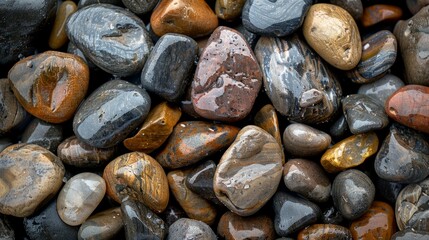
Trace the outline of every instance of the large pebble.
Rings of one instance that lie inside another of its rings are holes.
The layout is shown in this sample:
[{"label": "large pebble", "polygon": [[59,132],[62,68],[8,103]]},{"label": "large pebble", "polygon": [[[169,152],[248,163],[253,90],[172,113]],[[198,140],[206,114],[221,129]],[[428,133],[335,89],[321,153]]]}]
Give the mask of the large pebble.
[{"label": "large pebble", "polygon": [[222,205],[220,201],[217,198],[214,191],[213,180],[216,169],[217,166],[215,162],[211,160],[207,160],[197,166],[188,174],[185,182],[187,187],[193,192],[204,198],[213,202],[219,205]]},{"label": "large pebble", "polygon": [[287,126],[283,134],[283,140],[285,149],[294,156],[299,157],[306,157],[317,156],[321,154],[328,148],[331,143],[331,137],[326,133],[310,126],[303,124],[297,123],[293,123]]},{"label": "large pebble", "polygon": [[390,74],[386,74],[386,75],[379,79],[371,83],[364,84],[360,86],[357,93],[366,95],[377,101],[380,105],[384,106],[388,98],[396,91],[400,88],[404,86],[404,82],[399,78],[394,75]]},{"label": "large pebble", "polygon": [[216,170],[213,182],[215,194],[220,201],[233,212],[242,216],[248,216],[253,214],[259,210],[273,195],[276,191],[281,179],[282,173],[282,164],[284,156],[281,148],[273,136],[257,126],[248,125],[239,132],[236,139],[225,152],[220,160]]},{"label": "large pebble", "polygon": [[4,78],[0,80],[0,135],[3,135],[14,130],[22,125],[25,121],[28,116],[27,112],[25,110],[18,101],[16,97],[15,97],[11,88],[11,85],[8,79]]},{"label": "large pebble", "polygon": [[297,240],[308,240],[312,239],[325,240],[335,239],[342,240],[353,240],[352,235],[350,231],[346,227],[338,225],[332,224],[314,224],[300,231],[297,237]]},{"label": "large pebble", "polygon": [[31,144],[14,144],[3,150],[0,154],[0,187],[0,213],[20,217],[26,217],[31,215],[57,193],[61,186],[65,172],[64,166],[57,156],[46,149],[37,145]]},{"label": "large pebble", "polygon": [[123,224],[122,215],[121,211],[119,207],[108,209],[93,215],[89,218],[80,226],[78,234],[79,240],[92,240],[101,239],[99,240],[108,239],[117,239],[120,235],[121,231],[123,228]]},{"label": "large pebble", "polygon": [[274,226],[272,221],[270,217],[266,215],[257,215],[248,217],[244,217],[240,216],[228,211],[220,218],[217,228],[217,233],[226,240],[247,239],[256,239],[275,240],[275,235]]},{"label": "large pebble", "polygon": [[28,124],[23,133],[21,137],[21,142],[24,143],[35,144],[43,147],[54,153],[56,153],[57,148],[63,139],[63,126],[59,124],[55,124],[49,123],[39,119],[35,118]]},{"label": "large pebble", "polygon": [[166,240],[179,240],[188,239],[209,240],[217,240],[217,236],[209,226],[203,222],[192,219],[186,218],[181,218],[170,226],[168,235]]}]

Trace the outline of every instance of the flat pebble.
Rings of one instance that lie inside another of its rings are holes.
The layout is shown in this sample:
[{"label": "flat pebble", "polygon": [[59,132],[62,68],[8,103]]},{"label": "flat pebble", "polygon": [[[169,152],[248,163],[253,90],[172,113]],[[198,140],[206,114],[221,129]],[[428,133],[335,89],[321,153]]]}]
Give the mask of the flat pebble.
[{"label": "flat pebble", "polygon": [[391,239],[392,240],[417,240],[426,239],[428,234],[428,232],[424,231],[418,231],[411,229],[407,229],[405,230],[399,231],[394,234]]}]

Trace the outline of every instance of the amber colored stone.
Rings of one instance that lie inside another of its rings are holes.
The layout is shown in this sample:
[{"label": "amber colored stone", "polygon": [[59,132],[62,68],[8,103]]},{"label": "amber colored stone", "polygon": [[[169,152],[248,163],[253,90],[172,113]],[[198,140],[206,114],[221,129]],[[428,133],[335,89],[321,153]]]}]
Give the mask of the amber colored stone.
[{"label": "amber colored stone", "polygon": [[216,0],[215,10],[216,14],[218,17],[227,21],[231,21],[241,16],[242,11],[243,7],[246,2],[246,0]]},{"label": "amber colored stone", "polygon": [[155,158],[163,167],[172,168],[178,168],[190,165],[197,162],[210,155],[230,145],[234,140],[239,130],[237,127],[200,121],[189,121],[179,123],[175,126],[173,131],[164,148],[157,154]]},{"label": "amber colored stone", "polygon": [[215,207],[207,200],[199,196],[191,191],[186,185],[186,179],[187,175],[191,173],[191,170],[175,170],[168,173],[167,177],[170,188],[172,193],[177,201],[189,217],[193,219],[201,221],[210,225],[210,224],[214,223],[217,213]]},{"label": "amber colored stone", "polygon": [[166,102],[162,102],[156,106],[150,111],[138,133],[132,137],[124,140],[124,146],[128,149],[132,151],[138,151],[146,153],[150,153],[154,150],[158,148],[165,142],[172,132],[174,127],[179,120],[181,116],[181,109]]},{"label": "amber colored stone", "polygon": [[163,169],[156,160],[144,153],[138,152],[131,152],[118,157],[109,163],[104,170],[103,177],[106,182],[106,194],[120,204],[124,198],[130,197],[141,202],[155,212],[158,213],[162,212],[167,206],[169,198],[169,189],[166,175]]},{"label": "amber colored stone", "polygon": [[275,109],[271,104],[267,104],[259,110],[256,114],[254,118],[254,121],[255,125],[260,127],[272,135],[276,140],[279,144],[281,147],[282,145],[281,136],[278,118]]},{"label": "amber colored stone", "polygon": [[218,25],[218,20],[216,15],[204,0],[162,0],[154,10],[150,19],[150,23],[153,31],[156,35],[161,36],[167,33],[177,33],[186,35],[194,38],[209,35]]},{"label": "amber colored stone", "polygon": [[357,166],[361,164],[369,157],[376,153],[378,149],[379,140],[376,134],[372,132],[367,133],[359,134],[347,138],[337,143],[325,152],[321,158],[321,163],[323,167],[327,172],[332,173],[338,172]]},{"label": "amber colored stone", "polygon": [[67,0],[67,1],[62,2],[57,11],[55,20],[54,25],[51,31],[50,37],[48,42],[49,46],[53,49],[58,49],[62,47],[68,40],[65,29],[66,22],[69,16],[73,14],[73,13],[77,11],[77,5],[72,1]]},{"label": "amber colored stone", "polygon": [[401,8],[397,6],[391,5],[381,4],[377,4],[365,8],[363,14],[361,18],[361,22],[364,27],[369,27],[383,21],[396,21],[402,18],[403,13]]},{"label": "amber colored stone", "polygon": [[350,226],[350,230],[354,239],[390,239],[392,235],[396,232],[395,213],[393,209],[389,204],[382,202],[378,201],[374,201],[372,205],[368,211],[362,216],[358,219],[354,221]]},{"label": "amber colored stone", "polygon": [[334,239],[351,240],[352,238],[350,231],[345,227],[339,225],[331,224],[314,224],[300,231],[297,237],[297,240],[329,240]]},{"label": "amber colored stone", "polygon": [[85,62],[78,56],[71,54],[53,51],[48,51],[41,54],[28,57],[16,63],[9,72],[8,77],[10,80],[12,89],[19,102],[29,113],[45,121],[52,123],[60,123],[68,120],[72,118],[76,110],[86,94],[89,81],[89,69]]},{"label": "amber colored stone", "polygon": [[429,134],[429,87],[417,85],[406,85],[398,90],[390,96],[386,102],[385,110],[389,117],[398,122],[404,125],[409,127]]},{"label": "amber colored stone", "polygon": [[263,215],[258,215],[247,217],[242,217],[238,215],[231,212],[225,212],[220,219],[217,228],[217,232],[220,236],[226,240],[249,239],[264,239],[266,240],[275,239],[275,233],[273,223],[270,217]]}]

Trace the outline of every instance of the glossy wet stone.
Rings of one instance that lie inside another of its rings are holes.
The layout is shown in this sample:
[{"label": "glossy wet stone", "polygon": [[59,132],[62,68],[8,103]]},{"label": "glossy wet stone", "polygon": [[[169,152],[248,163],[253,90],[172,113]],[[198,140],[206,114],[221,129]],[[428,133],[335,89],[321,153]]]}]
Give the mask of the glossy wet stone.
[{"label": "glossy wet stone", "polygon": [[293,123],[288,125],[283,133],[283,140],[285,149],[294,156],[299,157],[306,157],[317,156],[323,153],[329,146],[331,142],[331,137],[326,133],[310,126],[304,124],[298,123]]},{"label": "glossy wet stone", "polygon": [[387,100],[395,91],[404,86],[404,82],[399,78],[394,75],[390,74],[386,74],[386,75],[379,79],[371,83],[364,84],[360,86],[357,93],[366,95],[377,101],[380,105],[384,106]]},{"label": "glossy wet stone", "polygon": [[292,191],[300,194],[308,199],[312,201],[319,202],[325,202],[330,198],[331,185],[330,181],[327,175],[319,164],[313,161],[302,159],[291,159],[286,162],[283,168],[283,180],[287,188]]},{"label": "glossy wet stone", "polygon": [[372,131],[379,130],[385,128],[389,124],[389,120],[387,115],[384,110],[383,106],[376,101],[369,97],[365,95],[359,94],[353,94],[349,95],[342,99],[342,104],[343,112],[349,127],[351,133],[356,134],[366,133]]},{"label": "glossy wet stone", "polygon": [[253,214],[259,210],[274,194],[281,179],[283,158],[282,150],[275,139],[268,133],[262,129],[256,126],[248,125],[239,132],[235,140],[225,152],[220,160],[216,170],[213,182],[214,190],[217,197],[223,204],[233,212],[241,216],[248,216]]},{"label": "glossy wet stone", "polygon": [[43,147],[54,153],[56,153],[57,148],[63,139],[63,126],[59,124],[55,124],[49,123],[39,119],[35,118],[28,124],[23,133],[21,138],[21,142],[24,143],[35,144]]},{"label": "glossy wet stone", "polygon": [[281,136],[279,122],[275,109],[271,104],[267,104],[258,111],[254,117],[253,121],[255,125],[263,129],[272,135],[276,140],[279,144],[281,147],[282,145]]},{"label": "glossy wet stone", "polygon": [[60,48],[67,43],[68,39],[66,33],[65,27],[68,17],[77,11],[77,5],[72,1],[63,1],[59,6],[57,10],[55,21],[51,31],[48,44],[49,44],[50,48],[54,49],[58,49]]},{"label": "glossy wet stone", "polygon": [[387,101],[386,100],[385,110],[389,117],[398,122],[404,125],[409,127],[423,132],[429,134],[429,107],[426,105],[429,100],[429,87],[422,86],[416,85],[408,85],[399,89],[391,95]]},{"label": "glossy wet stone", "polygon": [[308,123],[319,123],[328,121],[334,116],[340,105],[341,87],[335,78],[325,66],[319,57],[296,35],[284,39],[276,38],[261,37],[258,42],[255,48],[255,54],[261,65],[266,93],[277,111],[284,116],[293,121]]},{"label": "glossy wet stone", "polygon": [[121,211],[119,207],[108,209],[91,216],[80,226],[78,234],[78,238],[81,240],[100,239],[114,239],[119,237],[119,234],[123,228],[123,219]]},{"label": "glossy wet stone", "polygon": [[233,142],[239,130],[237,127],[222,124],[218,124],[200,121],[179,122],[174,128],[172,133],[164,147],[155,157],[158,162],[164,167],[169,168],[178,168],[190,165],[199,161],[206,157],[227,147]]},{"label": "glossy wet stone", "polygon": [[381,4],[375,4],[364,8],[363,14],[361,20],[362,25],[365,27],[369,27],[381,22],[386,22],[391,21],[391,22],[399,20],[402,17],[403,13],[401,8],[397,6],[393,5]]},{"label": "glossy wet stone", "polygon": [[352,235],[349,230],[345,227],[339,225],[329,224],[314,224],[300,231],[297,237],[297,240],[307,240],[314,239],[327,240],[332,239],[353,240]]},{"label": "glossy wet stone", "polygon": [[378,201],[374,201],[372,205],[366,213],[358,219],[357,219],[351,223],[350,230],[354,239],[390,239],[396,230],[396,225],[394,217],[394,211],[392,207],[388,204],[383,202]]},{"label": "glossy wet stone", "polygon": [[242,23],[238,25],[233,28],[235,29],[242,34],[248,43],[251,47],[253,50],[257,42],[260,37],[260,35],[254,33],[249,31],[244,27]]},{"label": "glossy wet stone", "polygon": [[429,5],[429,1],[427,0],[406,0],[406,4],[408,8],[413,15],[417,13],[420,9],[428,5]]},{"label": "glossy wet stone", "polygon": [[411,183],[418,182],[426,178],[429,174],[429,142],[426,136],[413,130],[398,124],[393,124],[390,129],[390,132],[384,140],[376,157],[374,163],[374,169],[379,177],[389,181],[404,183]]},{"label": "glossy wet stone", "polygon": [[176,199],[171,199],[167,207],[161,214],[161,216],[167,226],[171,226],[173,223],[181,218],[186,218],[187,216],[185,212],[184,211],[175,200]]},{"label": "glossy wet stone", "polygon": [[424,231],[416,231],[412,229],[407,229],[405,230],[396,232],[392,237],[391,240],[419,240],[427,238],[428,232]]},{"label": "glossy wet stone", "polygon": [[322,156],[320,161],[322,166],[327,172],[332,173],[339,172],[351,168],[358,166],[371,156],[377,153],[379,141],[377,135],[373,132],[363,134],[353,135],[337,143],[326,151]]},{"label": "glossy wet stone", "polygon": [[0,213],[20,217],[26,217],[32,214],[39,209],[57,193],[61,186],[65,171],[64,167],[59,158],[44,148],[33,144],[15,144],[8,147],[0,153],[0,186]]},{"label": "glossy wet stone", "polygon": [[242,217],[231,212],[227,212],[222,215],[219,221],[217,228],[217,232],[220,236],[226,240],[245,239],[262,239],[271,240],[275,239],[275,235],[274,226],[272,221],[270,217],[266,215],[258,215],[247,217]]},{"label": "glossy wet stone", "polygon": [[153,44],[142,20],[132,13],[122,8],[108,4],[94,4],[79,10],[68,19],[66,26],[67,35],[71,42],[75,44],[85,55],[90,60],[100,68],[109,73],[120,76],[128,76],[137,73],[142,70],[144,64],[148,56]]},{"label": "glossy wet stone", "polygon": [[6,77],[0,80],[0,120],[1,118],[0,125],[0,135],[3,135],[18,127],[23,124],[28,116],[27,112],[25,110],[18,101],[14,95],[9,81]]},{"label": "glossy wet stone", "polygon": [[409,84],[416,84],[429,86],[429,68],[427,68],[429,61],[429,49],[427,48],[429,40],[428,32],[429,24],[427,20],[429,13],[429,6],[426,6],[408,20],[400,20],[395,24],[394,33],[399,45],[399,51],[401,52],[401,56],[403,60],[405,77],[404,81]]},{"label": "glossy wet stone", "polygon": [[140,15],[148,13],[155,7],[158,2],[159,1],[153,0],[122,0],[122,2],[125,6],[128,9],[134,13],[138,15]]},{"label": "glossy wet stone", "polygon": [[214,12],[204,0],[161,0],[152,13],[150,20],[151,27],[156,35],[161,36],[167,33],[177,33],[186,35],[193,38],[209,35],[218,25],[218,19]]},{"label": "glossy wet stone", "polygon": [[143,204],[131,199],[127,199],[121,203],[121,208],[125,230],[125,235],[126,239],[164,239],[168,231],[168,230],[163,220]]},{"label": "glossy wet stone", "polygon": [[380,196],[393,206],[395,205],[397,197],[402,189],[407,185],[407,184],[388,181],[381,178],[377,176],[374,181],[376,188],[377,195]]},{"label": "glossy wet stone", "polygon": [[71,54],[53,51],[48,51],[43,53],[25,58],[14,65],[10,70],[8,76],[13,91],[18,100],[25,109],[31,114],[45,121],[55,123],[60,123],[68,120],[72,118],[81,101],[82,101],[87,91],[89,79],[89,70],[85,62],[80,58]]},{"label": "glossy wet stone", "polygon": [[396,222],[399,230],[403,230],[407,228],[410,228],[416,231],[422,231],[429,232],[429,225],[428,223],[429,219],[428,214],[429,208],[428,204],[429,198],[429,179],[425,179],[425,180],[417,184],[411,184],[405,187],[400,193],[396,201],[395,208],[395,212]]},{"label": "glossy wet stone", "polygon": [[331,195],[335,206],[341,213],[344,217],[349,220],[353,220],[358,218],[362,216],[371,206],[374,199],[375,193],[375,189],[374,185],[369,177],[359,170],[351,169],[352,170],[347,170],[338,174],[335,178],[332,185]]},{"label": "glossy wet stone", "polygon": [[215,162],[211,160],[207,160],[197,166],[187,175],[185,184],[187,188],[188,188],[193,192],[204,198],[213,202],[219,205],[222,205],[220,201],[217,198],[214,192],[213,185],[213,180],[215,172],[217,166]]},{"label": "glossy wet stone", "polygon": [[292,233],[296,232],[318,221],[321,214],[320,208],[315,204],[305,199],[295,195],[281,191],[279,191],[273,196],[274,222],[274,227],[277,235],[285,237]]},{"label": "glossy wet stone", "polygon": [[331,125],[329,130],[330,136],[334,139],[338,141],[343,139],[351,135],[352,135],[349,130],[348,124],[344,115],[345,114],[341,114],[335,122]]},{"label": "glossy wet stone", "polygon": [[390,69],[395,62],[397,54],[397,42],[395,37],[390,31],[386,30],[382,30],[369,36],[362,41],[362,55],[360,60],[357,66],[353,71],[347,72],[347,76],[349,77],[351,81],[359,84],[372,82],[382,76],[386,71]]},{"label": "glossy wet stone", "polygon": [[78,232],[79,228],[75,226],[68,225],[62,221],[58,214],[56,206],[56,200],[52,200],[48,205],[35,214],[29,217],[23,218],[23,224],[25,232],[31,240],[46,239],[52,239],[74,240],[78,239]]},{"label": "glossy wet stone", "polygon": [[342,70],[349,70],[355,67],[361,59],[362,46],[358,28],[352,16],[347,11],[342,8],[332,4],[316,4],[311,6],[308,12],[303,25],[303,33],[306,40],[311,47],[326,61],[331,65]]},{"label": "glossy wet stone", "polygon": [[116,202],[120,203],[125,199],[129,197],[138,200],[155,212],[158,213],[162,212],[167,206],[169,198],[169,189],[166,175],[163,169],[156,160],[146,154],[139,152],[130,152],[122,155],[116,158],[108,164],[104,170],[103,177],[106,181],[107,189],[107,195],[114,199]]},{"label": "glossy wet stone", "polygon": [[215,240],[217,239],[216,235],[210,227],[206,224],[200,221],[188,218],[181,218],[170,226],[168,235],[166,240],[179,240],[188,239],[211,240]]},{"label": "glossy wet stone", "polygon": [[143,122],[148,114],[151,105],[151,101],[150,97],[145,90],[138,87],[128,82],[121,80],[112,80],[105,83],[98,88],[84,101],[75,115],[73,121],[73,130],[78,139],[92,146],[100,148],[108,148],[113,146],[124,140],[127,136],[132,131]]},{"label": "glossy wet stone", "polygon": [[321,210],[323,210],[321,218],[321,222],[325,224],[333,224],[340,225],[344,223],[344,218],[341,214],[335,207],[332,202],[329,202],[329,205],[323,209]]},{"label": "glossy wet stone", "polygon": [[223,19],[227,21],[232,21],[236,19],[241,16],[243,7],[246,1],[247,0],[216,0],[215,9],[216,14],[218,18]]},{"label": "glossy wet stone", "polygon": [[236,30],[226,27],[218,27],[210,37],[200,57],[192,84],[192,101],[195,111],[201,116],[208,119],[221,121],[232,122],[241,120],[247,116],[250,112],[261,87],[262,83],[262,76],[259,65],[254,55],[252,50],[242,35]]},{"label": "glossy wet stone", "polygon": [[[186,186],[186,182],[187,176],[191,173],[190,169],[186,170],[176,170],[169,172],[167,176],[170,189],[174,196],[177,201],[189,217],[196,220],[201,221],[208,224],[213,224],[215,220],[217,213],[216,209],[212,203],[193,192]],[[170,227],[170,231],[173,225],[177,222],[177,221]]]},{"label": "glossy wet stone", "polygon": [[289,35],[296,31],[301,26],[308,11],[313,1],[311,0],[282,0],[278,1],[258,0],[248,0],[245,4],[242,13],[242,17],[243,25],[250,31],[261,35],[274,36],[280,37]]},{"label": "glossy wet stone", "polygon": [[362,1],[360,0],[330,0],[330,4],[334,4],[346,10],[356,21],[360,19],[362,16],[363,12],[363,8]]},{"label": "glossy wet stone", "polygon": [[141,78],[142,86],[148,91],[160,96],[168,101],[173,102],[178,101],[185,92],[185,88],[187,87],[189,78],[193,69],[193,65],[198,53],[198,47],[196,42],[192,38],[178,34],[166,34],[159,39],[152,50],[142,71]]},{"label": "glossy wet stone", "polygon": [[133,136],[124,140],[124,146],[128,149],[132,151],[138,151],[146,153],[150,153],[161,146],[167,139],[173,131],[174,127],[179,120],[182,114],[180,108],[166,102],[162,102],[151,109],[143,124],[137,133]]}]

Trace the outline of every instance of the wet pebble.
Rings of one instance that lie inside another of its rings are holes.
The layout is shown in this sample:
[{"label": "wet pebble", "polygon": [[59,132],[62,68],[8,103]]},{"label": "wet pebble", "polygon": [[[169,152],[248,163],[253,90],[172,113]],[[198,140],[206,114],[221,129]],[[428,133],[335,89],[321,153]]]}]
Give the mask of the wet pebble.
[{"label": "wet pebble", "polygon": [[25,121],[28,116],[28,114],[18,101],[13,92],[11,88],[11,84],[7,78],[2,78],[4,79],[0,79],[0,120],[1,118],[0,125],[0,136],[8,133],[24,124]]},{"label": "wet pebble", "polygon": [[377,176],[375,179],[376,193],[392,205],[394,205],[398,196],[400,192],[407,184],[403,183],[393,182],[385,180]]},{"label": "wet pebble", "polygon": [[181,218],[171,225],[169,229],[169,233],[166,240],[178,240],[189,239],[210,240],[215,240],[217,239],[216,235],[210,227],[206,224],[200,221],[188,218]]},{"label": "wet pebble", "polygon": [[242,10],[246,1],[247,0],[216,0],[215,9],[216,14],[218,18],[223,19],[227,21],[232,21],[236,19],[242,15]]},{"label": "wet pebble", "polygon": [[329,224],[314,224],[300,231],[297,237],[297,240],[308,240],[312,239],[325,240],[335,239],[348,240],[353,240],[352,235],[350,231],[345,227],[339,225]]},{"label": "wet pebble", "polygon": [[405,230],[396,232],[392,237],[391,240],[417,240],[426,239],[428,235],[428,232],[424,231],[418,231],[411,229],[407,229]]},{"label": "wet pebble", "polygon": [[217,198],[214,191],[213,180],[216,169],[217,166],[215,162],[211,160],[207,160],[194,168],[192,170],[186,178],[186,182],[185,183],[187,187],[193,192],[206,199],[211,201],[216,204],[222,205],[220,201]]},{"label": "wet pebble", "polygon": [[377,101],[380,105],[384,106],[388,98],[396,91],[400,88],[404,86],[404,82],[399,78],[394,75],[390,74],[386,74],[381,78],[371,83],[364,84],[360,86],[357,93],[366,95]]},{"label": "wet pebble", "polygon": [[393,5],[381,4],[377,4],[366,7],[364,10],[363,13],[361,20],[361,22],[364,27],[368,27],[372,26],[381,22],[389,22],[387,21],[393,22],[401,19],[403,12],[401,8],[397,6]]},{"label": "wet pebble", "polygon": [[21,142],[24,143],[35,144],[43,147],[56,154],[57,148],[63,139],[63,126],[59,124],[55,124],[49,123],[39,119],[35,118],[28,124],[23,133],[21,138]]},{"label": "wet pebble", "polygon": [[355,21],[359,20],[362,16],[363,12],[363,8],[362,1],[360,0],[330,0],[330,4],[334,4],[346,10],[353,17]]},{"label": "wet pebble", "polygon": [[79,240],[114,239],[120,236],[119,234],[123,228],[123,219],[121,211],[119,207],[108,209],[93,215],[86,220],[79,228],[78,236]]},{"label": "wet pebble", "polygon": [[272,221],[270,217],[266,215],[258,215],[247,217],[242,217],[231,212],[225,212],[220,219],[217,228],[217,232],[220,236],[226,240],[247,239],[258,239],[275,240],[275,235],[274,226]]},{"label": "wet pebble", "polygon": [[48,43],[51,49],[58,49],[60,48],[67,43],[68,39],[65,28],[66,22],[68,18],[69,17],[74,13],[77,11],[77,4],[72,1],[70,1],[66,0],[68,1],[63,1],[58,7],[55,20],[50,35]]},{"label": "wet pebble", "polygon": [[132,12],[138,15],[140,15],[148,13],[157,5],[158,1],[156,0],[122,0],[122,2],[125,6],[128,9]]},{"label": "wet pebble", "polygon": [[276,140],[279,144],[281,147],[282,145],[281,136],[279,122],[275,108],[270,104],[268,104],[264,106],[258,111],[254,117],[254,124],[259,127],[263,129],[272,135]]}]

